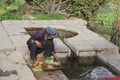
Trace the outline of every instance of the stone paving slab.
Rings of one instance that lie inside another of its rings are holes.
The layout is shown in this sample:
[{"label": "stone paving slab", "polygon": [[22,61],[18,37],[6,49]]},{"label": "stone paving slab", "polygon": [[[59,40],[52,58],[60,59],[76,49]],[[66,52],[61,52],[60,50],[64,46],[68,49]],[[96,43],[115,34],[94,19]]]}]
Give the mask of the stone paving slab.
[{"label": "stone paving slab", "polygon": [[97,51],[95,50],[112,50],[116,53],[118,53],[119,47],[108,41],[99,36],[95,33],[91,32],[92,31],[85,29],[87,30],[83,29],[79,34],[78,32],[78,36],[77,36],[70,38],[65,39],[65,42],[78,56],[79,52]]},{"label": "stone paving slab", "polygon": [[8,25],[12,25],[11,20],[5,20],[3,22],[2,20],[2,24],[5,26]]},{"label": "stone paving slab", "polygon": [[[80,28],[86,28],[86,26],[85,26],[87,24],[86,21],[82,20],[81,18],[80,20],[59,20],[58,22],[60,22],[61,24],[68,26],[68,27],[74,27],[74,26],[77,26],[78,27],[78,24]],[[72,26],[70,26],[71,24]],[[69,25],[69,26],[68,25]]]},{"label": "stone paving slab", "polygon": [[74,37],[76,38],[72,38],[64,39],[65,43],[72,49],[74,53],[76,53],[77,56],[79,53],[80,52],[84,52],[93,51],[94,50],[92,46],[89,44],[88,45],[88,41],[87,43],[83,38],[81,38],[78,36]]},{"label": "stone paving slab", "polygon": [[60,20],[56,21],[58,20],[50,20],[50,21],[52,25],[52,27],[57,28],[55,29],[60,29],[67,30],[67,29],[64,25],[60,23]]},{"label": "stone paving slab", "polygon": [[116,73],[120,75],[120,54],[115,54],[111,52],[112,53],[104,51],[102,52],[99,53],[101,54],[97,54],[97,57],[105,63],[110,67],[111,67],[113,71],[118,72]]},{"label": "stone paving slab", "polygon": [[0,71],[1,76],[0,74],[0,80],[36,80],[34,77],[32,72],[28,67],[23,59],[23,56],[22,58],[21,53],[14,51],[16,52],[11,52],[13,53],[9,52],[1,54],[0,55],[0,67],[1,73]]},{"label": "stone paving slab", "polygon": [[86,29],[85,22],[82,23],[81,20],[64,20],[66,21],[63,20],[58,21],[61,23],[59,24],[65,25],[63,26],[67,28],[66,29],[71,31],[75,31],[79,33],[81,30]]},{"label": "stone paving slab", "polygon": [[[41,21],[37,20],[30,20],[30,24],[31,23],[33,27],[37,27],[38,29],[39,26],[43,27],[43,23]],[[28,27],[29,27],[29,26],[28,25]]]},{"label": "stone paving slab", "polygon": [[1,32],[0,37],[0,51],[12,51],[16,48],[13,46],[13,44],[10,40],[7,33],[5,31],[2,24],[0,22],[0,32],[1,30],[0,34]]},{"label": "stone paving slab", "polygon": [[61,59],[61,57],[65,58],[63,57],[69,57],[71,52],[71,51],[59,38],[55,38],[54,41],[55,50],[58,55]]},{"label": "stone paving slab", "polygon": [[27,26],[32,27],[33,27],[31,22],[29,21],[31,20],[21,20],[22,27],[29,27]]}]

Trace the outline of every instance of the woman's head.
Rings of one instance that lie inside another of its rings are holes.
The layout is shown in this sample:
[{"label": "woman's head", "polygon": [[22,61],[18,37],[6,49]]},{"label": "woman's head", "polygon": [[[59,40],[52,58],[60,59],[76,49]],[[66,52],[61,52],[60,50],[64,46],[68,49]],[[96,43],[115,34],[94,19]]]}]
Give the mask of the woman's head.
[{"label": "woman's head", "polygon": [[46,33],[45,36],[46,39],[53,39],[53,38],[50,34]]},{"label": "woman's head", "polygon": [[50,37],[55,38],[56,36],[56,29],[55,29],[51,27],[47,27],[46,30],[47,32],[47,36]]}]

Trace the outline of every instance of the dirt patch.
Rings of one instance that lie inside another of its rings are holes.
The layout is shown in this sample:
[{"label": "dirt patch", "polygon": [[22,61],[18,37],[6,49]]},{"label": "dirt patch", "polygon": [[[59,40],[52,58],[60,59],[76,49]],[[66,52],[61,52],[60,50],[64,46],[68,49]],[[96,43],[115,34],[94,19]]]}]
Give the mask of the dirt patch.
[{"label": "dirt patch", "polygon": [[34,76],[35,76],[37,80],[64,80],[65,78],[64,79],[63,75],[60,70],[57,70],[53,71],[44,71],[38,72],[34,72]]},{"label": "dirt patch", "polygon": [[10,76],[12,74],[17,75],[17,71],[15,70],[10,71],[6,71],[4,72],[1,68],[0,70],[0,77],[5,76]]}]

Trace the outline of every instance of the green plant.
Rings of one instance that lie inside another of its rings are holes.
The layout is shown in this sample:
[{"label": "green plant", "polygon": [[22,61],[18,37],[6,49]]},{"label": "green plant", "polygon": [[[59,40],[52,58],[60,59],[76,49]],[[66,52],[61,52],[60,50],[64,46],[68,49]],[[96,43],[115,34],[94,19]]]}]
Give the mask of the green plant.
[{"label": "green plant", "polygon": [[9,5],[14,4],[15,5],[22,4],[26,1],[24,0],[0,0],[0,3],[3,4]]},{"label": "green plant", "polygon": [[[114,16],[115,16],[114,8],[109,6],[109,11],[108,11],[108,8],[107,9],[104,9],[105,8],[101,9],[102,11],[100,11],[100,13],[97,15],[96,21],[97,23],[102,24],[102,27],[97,27],[98,30],[102,32],[106,32],[106,34],[111,35],[112,34],[112,28],[113,28],[113,20],[114,20]],[[106,11],[107,10],[107,11]],[[101,12],[102,12],[102,13]],[[104,13],[103,13],[104,12]]]},{"label": "green plant", "polygon": [[42,20],[50,20],[54,19],[58,20],[61,19],[65,19],[65,17],[61,15],[57,14],[45,14],[39,13],[41,14],[35,14],[36,19],[39,20],[39,19]]},{"label": "green plant", "polygon": [[19,6],[25,3],[25,0],[15,0],[15,5],[18,5]]},{"label": "green plant", "polygon": [[18,14],[14,14],[14,13],[7,12],[6,14],[2,15],[1,20],[11,20],[15,19],[16,20],[20,20],[21,19],[19,15]]},{"label": "green plant", "polygon": [[0,15],[2,15],[6,13],[6,10],[1,8],[0,9]]},{"label": "green plant", "polygon": [[8,11],[11,10],[16,10],[20,7],[18,6],[16,6],[11,4],[11,5],[6,6],[6,8]]},{"label": "green plant", "polygon": [[105,8],[99,10],[101,10],[99,14],[97,15],[97,19],[96,19],[98,23],[102,24],[102,27],[98,27],[97,30],[99,30],[100,33],[101,31],[100,35],[103,35],[101,36],[108,40],[117,45],[120,46],[120,39],[119,35],[120,37],[119,33],[120,35],[120,30],[119,29],[120,25],[118,24],[120,24],[119,19],[120,18],[119,11],[120,13],[119,8],[120,4],[119,3],[115,4],[117,3],[113,4],[114,3],[108,5],[110,6],[107,7],[109,7],[109,11],[108,12],[108,8]]},{"label": "green plant", "polygon": [[107,40],[110,40],[111,36],[110,36],[106,34],[99,34],[99,35]]}]

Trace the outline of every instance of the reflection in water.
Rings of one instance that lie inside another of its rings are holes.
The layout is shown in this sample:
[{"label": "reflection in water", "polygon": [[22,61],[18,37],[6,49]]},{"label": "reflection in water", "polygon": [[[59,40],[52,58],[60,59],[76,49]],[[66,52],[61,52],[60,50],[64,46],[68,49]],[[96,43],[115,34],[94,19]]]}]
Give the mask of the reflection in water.
[{"label": "reflection in water", "polygon": [[[99,78],[102,78],[103,77],[103,73],[107,75],[105,76],[109,76],[118,75],[112,70],[104,63],[99,59],[96,57],[74,57],[72,56],[64,62],[62,61],[63,68],[61,69],[65,75],[70,79],[68,80],[94,80],[90,78],[95,78],[99,76]],[[104,70],[103,68],[109,69],[108,70]],[[95,71],[97,68],[98,70],[95,72]],[[113,75],[110,75],[112,74],[113,72]],[[102,68],[100,67],[104,67]],[[109,72],[110,74],[108,74]]]},{"label": "reflection in water", "polygon": [[78,80],[85,78],[85,76],[93,70],[93,68],[97,67],[90,63],[84,63],[82,62],[81,64],[81,61],[75,58],[70,58],[68,59],[67,60],[65,63],[62,63],[63,67],[62,69],[61,69],[64,74],[70,79],[68,80],[75,80],[80,79]]},{"label": "reflection in water", "polygon": [[65,37],[66,38],[72,37],[77,35],[79,33],[68,31],[60,29],[57,29],[57,37],[59,37],[62,41]]}]

